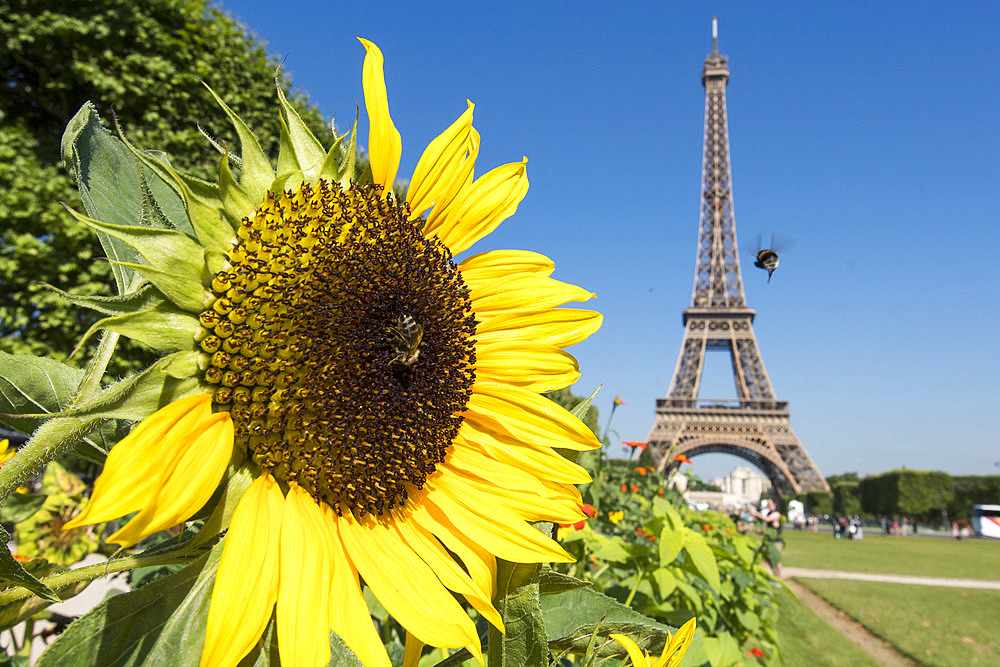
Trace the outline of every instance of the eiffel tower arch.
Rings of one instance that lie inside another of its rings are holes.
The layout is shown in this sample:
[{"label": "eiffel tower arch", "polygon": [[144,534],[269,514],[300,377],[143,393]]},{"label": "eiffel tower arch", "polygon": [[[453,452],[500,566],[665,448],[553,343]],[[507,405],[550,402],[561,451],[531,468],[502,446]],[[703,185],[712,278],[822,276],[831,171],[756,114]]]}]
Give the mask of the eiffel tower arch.
[{"label": "eiffel tower arch", "polygon": [[[669,451],[688,456],[714,452],[733,454],[761,468],[779,494],[830,489],[791,428],[788,402],[776,400],[752,329],[756,312],[747,306],[742,283],[734,216],[725,91],[729,76],[727,57],[719,54],[717,44],[717,24],[713,18],[713,50],[705,61],[701,79],[706,92],[702,195],[694,285],[691,306],[683,312],[684,338],[667,397],[656,400],[656,421],[647,438],[647,447],[656,459],[661,471],[674,463]],[[729,353],[738,399],[698,399],[706,351],[723,350]]]}]

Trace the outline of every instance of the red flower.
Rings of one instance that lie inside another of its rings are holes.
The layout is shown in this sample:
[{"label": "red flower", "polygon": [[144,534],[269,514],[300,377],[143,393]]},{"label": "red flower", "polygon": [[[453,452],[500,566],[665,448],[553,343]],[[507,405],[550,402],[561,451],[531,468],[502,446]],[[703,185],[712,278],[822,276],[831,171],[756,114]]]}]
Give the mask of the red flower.
[{"label": "red flower", "polygon": [[628,486],[625,484],[624,483],[621,487],[621,491],[623,491],[623,492],[628,490]]},{"label": "red flower", "polygon": [[587,503],[579,504],[580,509],[589,517],[593,517],[596,515],[596,511],[594,507]]},{"label": "red flower", "polygon": [[759,658],[764,657],[764,653],[760,648],[754,647],[752,650],[748,651],[748,655]]},{"label": "red flower", "polygon": [[712,527],[712,526],[708,524],[704,524],[703,526],[702,524],[702,529],[706,532],[707,532],[711,531]]},{"label": "red flower", "polygon": [[647,446],[647,443],[638,441],[622,441],[622,445],[623,444],[633,449],[638,448],[641,450],[645,450]]},{"label": "red flower", "polygon": [[573,528],[574,530],[578,530],[582,529],[586,522],[586,519],[584,519],[572,524],[558,524],[562,528]]},{"label": "red flower", "polygon": [[636,530],[637,534],[642,535],[644,532],[642,528],[641,527],[637,527]]},{"label": "red flower", "polygon": [[637,485],[633,484],[630,487],[633,493],[637,493],[639,491],[639,487]]},{"label": "red flower", "polygon": [[682,454],[679,454],[674,457],[674,461],[677,462],[691,464],[691,462],[686,455]]}]

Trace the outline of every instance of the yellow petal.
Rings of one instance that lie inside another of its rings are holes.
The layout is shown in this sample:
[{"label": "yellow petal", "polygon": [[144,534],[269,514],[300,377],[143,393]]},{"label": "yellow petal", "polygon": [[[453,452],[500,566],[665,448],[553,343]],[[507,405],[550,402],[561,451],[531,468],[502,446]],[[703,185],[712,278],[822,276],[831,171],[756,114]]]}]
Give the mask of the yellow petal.
[{"label": "yellow petal", "polygon": [[363,86],[366,108],[369,118],[369,138],[368,147],[370,164],[374,183],[383,186],[385,193],[391,192],[401,156],[401,137],[390,116],[383,70],[383,57],[379,48],[369,40],[358,38],[367,50],[363,68]]},{"label": "yellow petal", "polygon": [[204,430],[198,437],[193,434],[176,440],[170,448],[176,453],[165,461],[158,475],[158,482],[152,496],[140,512],[121,529],[109,537],[107,541],[124,546],[129,546],[154,533],[181,523],[196,512],[210,499],[221,479],[232,455],[234,440],[234,427],[228,412],[214,414],[199,423]]},{"label": "yellow petal", "polygon": [[464,539],[478,544],[500,558],[513,562],[529,563],[556,562],[571,562],[575,560],[557,544],[505,507],[490,504],[491,497],[455,497],[452,490],[443,485],[444,475],[436,475],[425,486],[427,492],[419,506],[414,507],[414,513],[428,512],[441,524],[452,524]]},{"label": "yellow petal", "polygon": [[682,626],[668,644],[660,660],[666,658],[665,663],[666,667],[674,667],[680,663],[694,635],[696,624],[696,619],[692,618]]},{"label": "yellow petal", "polygon": [[411,212],[410,219],[414,220],[432,206],[447,206],[471,180],[478,149],[478,141],[474,141],[472,122],[474,105],[468,100],[468,108],[452,125],[428,145],[415,168],[406,196]]},{"label": "yellow petal", "polygon": [[554,346],[539,344],[530,344],[523,341],[507,341],[495,343],[484,343],[480,341],[476,346],[476,374],[477,378],[511,384],[539,393],[564,388],[576,382],[580,375],[578,366],[574,357]]},{"label": "yellow petal", "polygon": [[504,627],[501,617],[492,604],[490,590],[480,588],[476,583],[453,559],[437,539],[416,522],[396,521],[395,527],[399,535],[410,547],[434,572],[442,583],[449,589],[464,596],[479,613],[502,632]]},{"label": "yellow petal", "polygon": [[484,344],[501,340],[531,340],[564,348],[584,340],[599,329],[604,317],[598,312],[586,310],[565,308],[550,308],[541,311],[512,313],[483,318],[478,324],[476,338]]},{"label": "yellow petal", "polygon": [[105,463],[104,469],[96,481],[90,501],[82,513],[64,526],[69,529],[117,518],[141,509],[152,499],[158,488],[164,467],[177,452],[170,444],[186,440],[191,434],[201,431],[207,422],[213,419],[211,411],[211,394],[203,394],[173,401],[145,419],[112,448]]},{"label": "yellow petal", "polygon": [[[495,595],[496,559],[491,553],[480,545],[472,541],[444,516],[435,515],[424,510],[419,509],[409,518],[442,542],[444,546],[461,560],[466,570],[479,589],[485,592],[488,599],[492,599]],[[416,506],[420,501],[415,498],[414,502]]]},{"label": "yellow petal", "polygon": [[467,258],[458,265],[464,279],[467,283],[480,283],[485,281],[504,280],[515,274],[525,273],[547,278],[554,271],[555,265],[551,259],[542,254],[529,251],[517,250],[496,250],[477,254]]},{"label": "yellow petal", "polygon": [[455,254],[462,252],[494,230],[501,222],[514,213],[528,190],[525,158],[523,162],[506,164],[492,170],[470,184],[443,213],[436,215],[433,211],[424,230],[425,235],[434,234]]},{"label": "yellow petal", "polygon": [[239,502],[225,539],[225,547],[215,580],[208,618],[205,645],[201,660],[201,667],[227,666],[236,664],[251,651],[268,623],[276,601],[279,582],[279,549],[284,497],[279,487],[269,475],[263,475],[253,482]]},{"label": "yellow petal", "polygon": [[530,391],[520,388],[493,382],[484,381],[474,383],[465,418],[480,424],[480,429],[485,431],[494,430],[511,435],[525,442],[542,442],[549,446],[577,450],[595,449],[600,445],[592,431],[568,411],[550,400]]},{"label": "yellow petal", "polygon": [[324,666],[329,662],[331,655],[329,635],[333,561],[331,554],[333,543],[328,521],[317,504],[305,490],[293,483],[287,495],[282,520],[280,540],[280,572],[276,614],[279,652],[282,665]]},{"label": "yellow petal", "polygon": [[458,472],[465,478],[475,480],[477,484],[486,483],[491,484],[506,493],[516,493],[525,495],[530,498],[575,499],[575,486],[566,484],[555,483],[542,476],[537,476],[531,472],[495,459],[483,454],[482,450],[469,446],[463,442],[461,447],[456,440],[456,445],[451,450],[444,465]]},{"label": "yellow petal", "polygon": [[390,667],[390,662],[383,643],[376,630],[369,613],[368,607],[361,592],[357,569],[345,550],[340,533],[339,519],[329,507],[324,506],[323,510],[330,527],[332,542],[331,554],[334,562],[334,575],[331,593],[333,601],[330,608],[330,625],[332,630],[343,639],[365,666],[372,667]]},{"label": "yellow petal", "polygon": [[588,472],[580,466],[568,460],[548,447],[537,447],[529,443],[522,442],[508,435],[499,433],[492,429],[483,429],[484,425],[465,419],[460,427],[458,437],[472,447],[478,448],[490,458],[522,469],[539,478],[572,484],[583,484],[592,481]]},{"label": "yellow petal", "polygon": [[625,648],[632,663],[633,667],[647,667],[649,663],[648,657],[644,652],[640,650],[636,643],[626,636],[618,633],[613,633],[608,636]]},{"label": "yellow petal", "polygon": [[[367,584],[388,612],[409,631],[426,644],[448,648],[467,647],[474,656],[480,652],[478,636],[473,622],[451,594],[441,585],[433,571],[409,548],[401,542],[397,533],[384,524],[391,520],[384,517],[377,522],[370,518],[359,522],[348,512],[337,522],[341,538],[352,561]],[[419,582],[419,594],[414,593],[414,582]]]},{"label": "yellow petal", "polygon": [[480,321],[488,318],[511,313],[533,312],[561,305],[571,301],[586,301],[596,295],[580,287],[545,277],[521,274],[502,281],[491,281],[476,285],[469,285],[472,308]]}]

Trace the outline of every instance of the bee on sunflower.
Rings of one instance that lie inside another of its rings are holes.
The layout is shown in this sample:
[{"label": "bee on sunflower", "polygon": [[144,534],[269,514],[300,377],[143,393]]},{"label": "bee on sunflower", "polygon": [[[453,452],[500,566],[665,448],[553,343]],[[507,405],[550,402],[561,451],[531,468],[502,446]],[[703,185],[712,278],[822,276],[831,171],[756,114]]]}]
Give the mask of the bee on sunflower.
[{"label": "bee on sunflower", "polygon": [[600,446],[589,428],[539,393],[571,385],[580,376],[575,359],[564,350],[600,328],[600,313],[557,306],[590,299],[592,292],[550,278],[555,265],[540,253],[501,249],[454,260],[513,214],[528,189],[525,159],[473,176],[479,144],[472,104],[422,153],[403,200],[392,195],[403,143],[389,113],[382,54],[376,44],[361,38],[370,168],[366,178],[354,181],[354,137],[324,149],[278,90],[283,125],[276,172],[245,123],[219,99],[241,140],[239,161],[223,153],[217,184],[195,181],[145,153],[140,159],[181,196],[192,230],[116,225],[75,214],[87,225],[134,248],[143,261],[125,264],[147,282],[134,312],[111,316],[94,326],[131,336],[172,354],[158,364],[183,386],[112,448],[88,505],[69,528],[135,515],[108,540],[124,547],[185,521],[209,501],[231,465],[247,465],[253,478],[232,515],[214,584],[201,665],[234,665],[250,652],[274,614],[281,662],[285,665],[325,665],[331,657],[329,633],[337,633],[366,666],[391,664],[362,594],[362,581],[408,633],[405,664],[414,664],[423,645],[466,649],[482,662],[480,638],[455,593],[502,632],[502,618],[493,605],[497,558],[521,564],[573,560],[559,545],[531,526],[532,522],[574,523],[584,518],[576,485],[591,480],[586,470],[556,453],[556,448],[581,451]]}]

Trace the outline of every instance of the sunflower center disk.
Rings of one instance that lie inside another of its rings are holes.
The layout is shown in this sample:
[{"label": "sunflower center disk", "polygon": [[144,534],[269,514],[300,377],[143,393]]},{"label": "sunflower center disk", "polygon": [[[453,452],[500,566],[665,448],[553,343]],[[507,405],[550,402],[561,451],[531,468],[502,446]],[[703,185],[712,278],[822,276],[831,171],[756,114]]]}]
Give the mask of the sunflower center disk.
[{"label": "sunflower center disk", "polygon": [[352,186],[348,191],[322,181],[278,197],[271,195],[254,216],[243,220],[230,255],[231,268],[214,276],[215,303],[201,314],[201,347],[210,358],[204,378],[215,386],[215,409],[231,412],[238,441],[264,470],[287,482],[295,482],[339,513],[380,515],[405,501],[410,487],[420,488],[444,457],[460,425],[474,378],[474,320],[463,280],[448,251],[438,240],[425,238],[418,225],[408,221],[406,209],[386,200],[374,186]]}]

